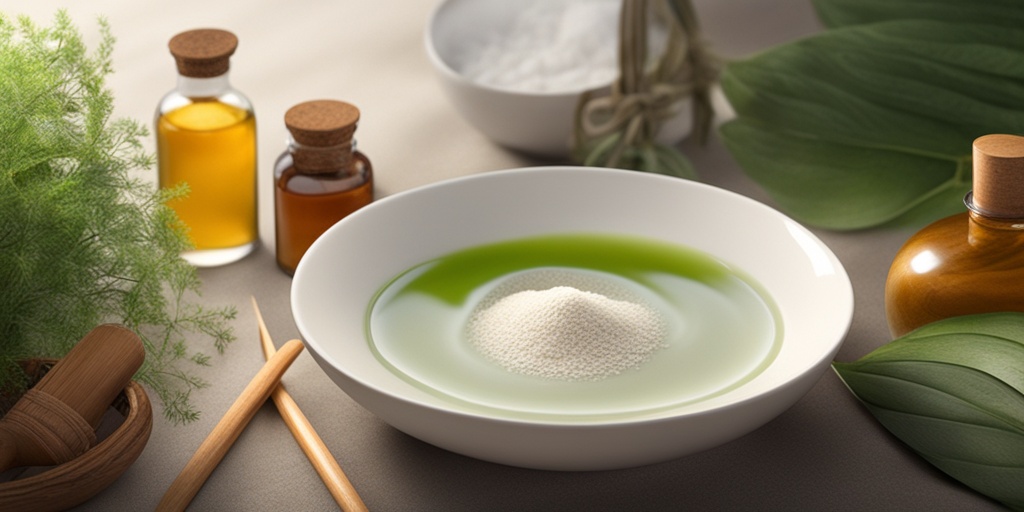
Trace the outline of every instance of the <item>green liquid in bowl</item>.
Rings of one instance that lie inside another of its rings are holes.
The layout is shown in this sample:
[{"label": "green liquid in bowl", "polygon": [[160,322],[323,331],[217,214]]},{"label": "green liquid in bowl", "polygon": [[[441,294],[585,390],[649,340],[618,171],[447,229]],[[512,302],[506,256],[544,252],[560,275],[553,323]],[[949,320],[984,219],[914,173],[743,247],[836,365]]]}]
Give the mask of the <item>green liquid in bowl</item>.
[{"label": "green liquid in bowl", "polygon": [[[781,317],[767,294],[749,277],[712,256],[694,249],[640,237],[591,234],[574,234],[517,239],[461,250],[411,268],[384,286],[371,305],[367,317],[368,340],[376,357],[393,372],[419,388],[471,410],[478,410],[511,418],[592,421],[653,414],[722,394],[755,377],[774,360],[782,339]],[[463,329],[478,301],[505,278],[516,273],[551,267],[600,277],[622,284],[654,305],[668,325],[667,347],[656,351],[638,367],[600,380],[563,380],[515,374],[486,359],[467,339]]]}]

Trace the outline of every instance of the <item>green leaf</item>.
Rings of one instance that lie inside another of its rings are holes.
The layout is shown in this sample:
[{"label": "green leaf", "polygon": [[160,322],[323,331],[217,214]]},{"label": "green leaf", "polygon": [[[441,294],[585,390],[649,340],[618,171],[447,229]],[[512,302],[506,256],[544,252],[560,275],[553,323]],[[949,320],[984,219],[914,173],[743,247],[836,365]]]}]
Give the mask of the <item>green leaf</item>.
[{"label": "green leaf", "polygon": [[991,313],[946,319],[920,328],[882,347],[853,363],[834,363],[833,367],[845,383],[884,427],[935,466],[973,489],[1016,509],[1024,509],[1024,355],[1024,313]]},{"label": "green leaf", "polygon": [[956,22],[983,23],[1012,27],[1024,26],[1024,13],[1018,0],[985,0],[968,2],[961,0],[812,0],[820,19],[829,27],[836,27],[901,19],[925,19]]},{"label": "green leaf", "polygon": [[899,20],[829,30],[818,35],[772,49],[747,59],[730,63],[722,77],[723,88],[738,117],[722,126],[725,143],[743,169],[776,200],[781,208],[805,223],[833,229],[859,229],[911,218],[932,220],[963,209],[962,198],[970,187],[971,142],[988,133],[1024,133],[1024,28],[930,20]]},{"label": "green leaf", "polygon": [[[722,132],[728,148],[748,175],[769,191],[780,208],[799,220],[821,227],[833,229],[852,229],[883,224],[899,218],[920,205],[930,206],[940,215],[949,215],[963,210],[962,198],[971,187],[961,180],[953,180],[947,175],[950,168],[948,161],[900,152],[887,152],[818,140],[814,138],[783,133],[745,119],[739,119],[722,126]],[[925,202],[932,197],[942,198],[938,205]]]}]

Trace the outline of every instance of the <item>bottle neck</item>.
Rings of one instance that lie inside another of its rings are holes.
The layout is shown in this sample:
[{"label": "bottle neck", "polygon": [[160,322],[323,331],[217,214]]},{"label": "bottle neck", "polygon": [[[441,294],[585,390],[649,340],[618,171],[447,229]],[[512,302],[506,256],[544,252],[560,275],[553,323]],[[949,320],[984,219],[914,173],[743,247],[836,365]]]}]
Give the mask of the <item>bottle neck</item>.
[{"label": "bottle neck", "polygon": [[1006,243],[1014,243],[1024,235],[1024,218],[1002,217],[995,215],[991,212],[987,212],[975,206],[972,193],[968,193],[964,198],[964,202],[968,209],[969,224],[968,231],[969,240],[972,245],[982,243],[987,244],[1002,241]]},{"label": "bottle neck", "polygon": [[342,144],[331,146],[306,146],[297,142],[289,136],[288,151],[292,157],[293,165],[297,172],[305,174],[325,174],[346,171],[350,170],[357,144],[353,138]]},{"label": "bottle neck", "polygon": [[219,96],[231,89],[228,72],[215,77],[203,78],[190,77],[179,74],[177,80],[177,91],[182,95],[188,97],[214,97]]}]

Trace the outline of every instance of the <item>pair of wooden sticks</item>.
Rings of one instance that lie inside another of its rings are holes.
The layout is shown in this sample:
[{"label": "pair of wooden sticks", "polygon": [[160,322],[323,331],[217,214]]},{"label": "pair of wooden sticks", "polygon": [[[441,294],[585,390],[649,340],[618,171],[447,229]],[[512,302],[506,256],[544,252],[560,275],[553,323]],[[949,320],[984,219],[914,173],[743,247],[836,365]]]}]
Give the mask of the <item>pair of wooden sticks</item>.
[{"label": "pair of wooden sticks", "polygon": [[165,494],[158,507],[157,511],[177,511],[184,510],[259,408],[268,398],[272,398],[282,417],[339,506],[346,512],[366,512],[367,508],[325,444],[280,382],[281,376],[303,348],[300,340],[291,340],[276,351],[254,297],[253,305],[258,323],[261,344],[267,364],[257,374],[198,449]]}]

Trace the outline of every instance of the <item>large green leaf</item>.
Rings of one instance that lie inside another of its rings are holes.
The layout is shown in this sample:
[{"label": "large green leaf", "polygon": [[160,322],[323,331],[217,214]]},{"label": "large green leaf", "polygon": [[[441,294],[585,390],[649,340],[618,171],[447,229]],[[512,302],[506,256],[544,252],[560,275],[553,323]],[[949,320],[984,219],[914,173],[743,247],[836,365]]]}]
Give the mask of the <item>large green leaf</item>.
[{"label": "large green leaf", "polygon": [[874,226],[909,216],[931,220],[963,209],[962,198],[970,187],[971,142],[988,133],[1024,133],[1024,28],[930,20],[902,20],[866,24],[830,30],[729,64],[722,78],[723,88],[738,117],[721,128],[727,146],[744,170],[776,200],[780,207],[803,222],[832,229],[854,229]]},{"label": "large green leaf", "polygon": [[1020,510],[1024,510],[1024,313],[993,313],[947,319],[922,327],[852,363],[833,363],[836,372],[882,425],[932,464],[975,490]]},{"label": "large green leaf", "polygon": [[835,27],[900,19],[924,19],[959,22],[984,23],[1013,27],[1024,26],[1024,11],[1019,0],[975,0],[971,1],[959,0],[812,0],[820,18],[828,27]]}]

